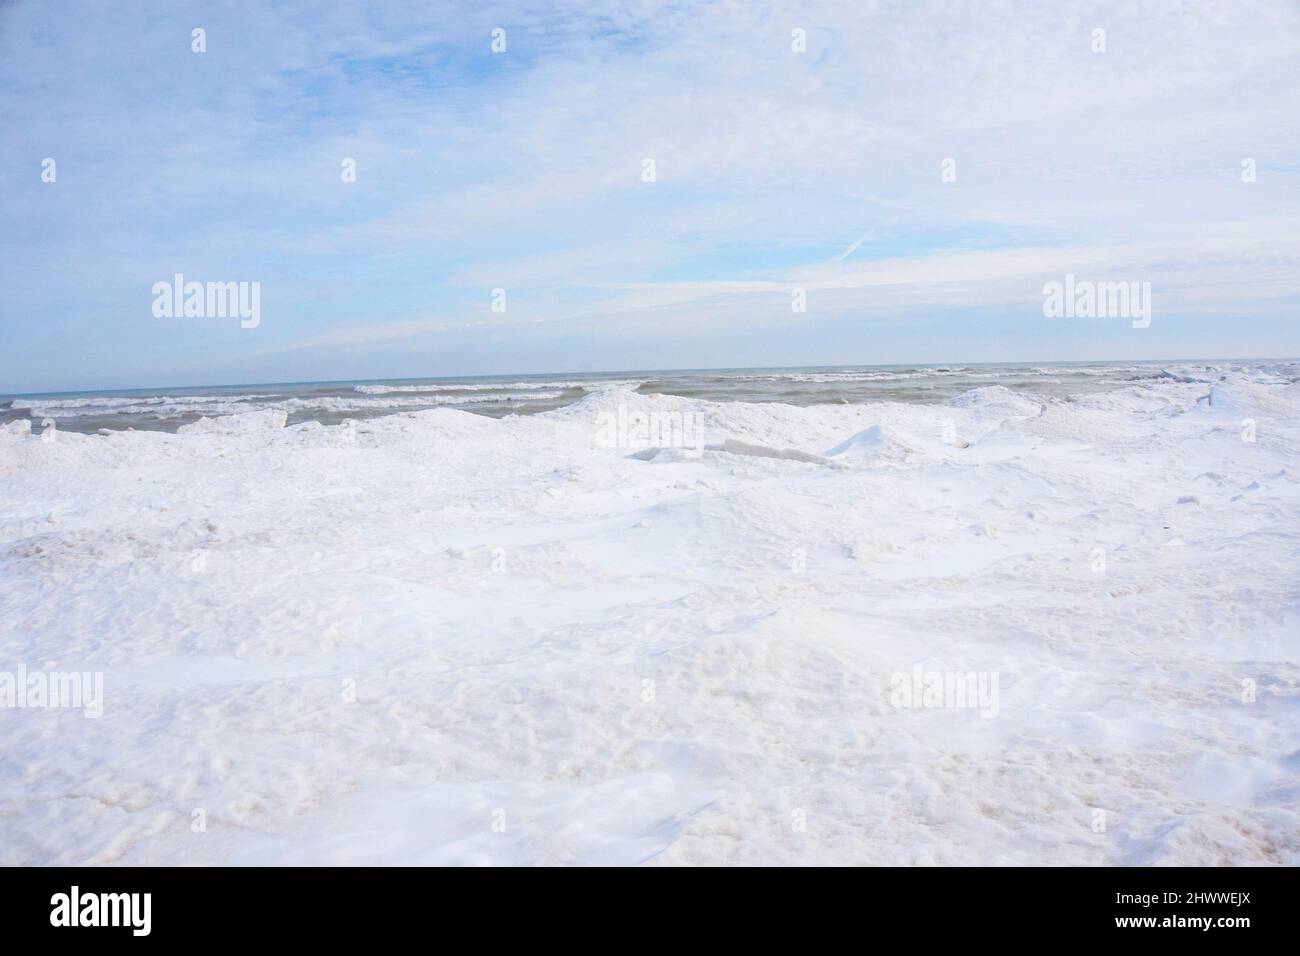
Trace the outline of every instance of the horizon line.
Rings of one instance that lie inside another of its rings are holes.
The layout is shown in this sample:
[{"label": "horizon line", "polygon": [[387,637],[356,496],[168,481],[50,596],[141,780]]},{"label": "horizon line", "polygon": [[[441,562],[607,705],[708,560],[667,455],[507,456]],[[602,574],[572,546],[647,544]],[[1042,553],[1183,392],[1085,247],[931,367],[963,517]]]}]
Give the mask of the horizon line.
[{"label": "horizon line", "polygon": [[125,386],[95,389],[71,389],[36,392],[1,392],[0,400],[113,393],[315,385],[342,385],[399,382],[434,382],[504,378],[572,377],[589,376],[666,374],[821,369],[843,369],[940,368],[957,365],[971,367],[1040,365],[1046,363],[1062,365],[1114,364],[1125,362],[1133,364],[1152,364],[1185,362],[1277,362],[1300,361],[1300,356],[1269,356],[1265,357],[1179,357],[1152,359],[1038,359],[1013,362],[950,362],[811,365],[712,367],[641,369],[612,369],[595,371],[513,372],[482,374],[430,376],[374,376],[351,379],[330,379],[272,382],[239,382],[209,385]]}]

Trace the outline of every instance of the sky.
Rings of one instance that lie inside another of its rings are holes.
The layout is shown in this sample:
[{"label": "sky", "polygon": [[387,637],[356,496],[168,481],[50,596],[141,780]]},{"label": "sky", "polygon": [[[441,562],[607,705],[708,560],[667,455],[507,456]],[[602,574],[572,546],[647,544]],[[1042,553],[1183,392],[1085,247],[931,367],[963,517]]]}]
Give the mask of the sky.
[{"label": "sky", "polygon": [[[1287,2],[1011,2],[653,3],[640,0],[436,3],[0,3],[0,393],[481,374],[754,366],[1299,356],[1300,340],[1300,3]],[[1143,329],[1123,318],[1045,318],[1044,284],[1077,280],[1151,283],[1152,322]],[[260,283],[260,317],[254,329],[232,318],[155,316],[153,286],[179,272],[187,281]]]}]

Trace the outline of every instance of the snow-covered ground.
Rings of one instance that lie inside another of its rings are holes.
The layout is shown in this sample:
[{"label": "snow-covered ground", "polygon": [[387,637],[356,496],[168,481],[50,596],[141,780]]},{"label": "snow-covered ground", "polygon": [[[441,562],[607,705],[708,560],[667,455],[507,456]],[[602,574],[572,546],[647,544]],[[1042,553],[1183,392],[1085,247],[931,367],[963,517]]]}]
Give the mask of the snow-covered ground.
[{"label": "snow-covered ground", "polygon": [[[103,672],[103,709],[0,707],[0,863],[777,864],[1294,864],[1300,861],[1300,385],[1241,374],[1212,387],[1168,380],[1070,399],[1032,400],[992,385],[940,405],[747,406],[641,394],[613,385],[553,413],[495,420],[448,408],[411,412],[345,426],[283,425],[278,410],[205,420],[175,433],[33,434],[25,421],[0,432],[0,672]],[[704,449],[609,446],[608,423],[645,413],[703,426]],[[981,701],[905,699],[934,675],[969,676]]]}]

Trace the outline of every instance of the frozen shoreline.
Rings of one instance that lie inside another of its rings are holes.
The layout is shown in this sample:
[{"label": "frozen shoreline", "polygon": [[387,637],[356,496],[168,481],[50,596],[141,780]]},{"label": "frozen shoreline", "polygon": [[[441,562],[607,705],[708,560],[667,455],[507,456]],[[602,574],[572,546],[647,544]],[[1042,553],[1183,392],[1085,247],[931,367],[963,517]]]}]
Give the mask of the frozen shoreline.
[{"label": "frozen shoreline", "polygon": [[1300,361],[1216,360],[1168,362],[1084,362],[1049,365],[1027,363],[938,366],[857,366],[676,371],[632,371],[546,375],[263,384],[256,385],[95,391],[0,397],[0,427],[20,419],[51,420],[58,429],[86,434],[129,429],[174,432],[205,417],[215,418],[255,411],[282,411],[290,425],[313,421],[329,425],[439,407],[461,409],[492,417],[535,414],[571,405],[593,392],[624,385],[646,395],[659,394],[717,402],[779,403],[796,405],[859,404],[890,402],[938,404],[979,387],[998,384],[1034,398],[1073,397],[1140,384],[1167,382],[1212,384],[1228,375],[1284,383],[1300,378]]},{"label": "frozen shoreline", "polygon": [[[1297,864],[1300,847],[1300,387],[1235,376],[1213,387],[1169,379],[1066,399],[1028,397],[991,385],[938,405],[723,403],[604,387],[559,410],[498,420],[440,407],[343,426],[290,425],[276,409],[202,421],[179,431],[33,437],[24,421],[0,431],[0,667],[103,672],[104,716],[89,720],[73,709],[0,709],[0,863],[454,863]],[[633,457],[642,447],[602,447],[595,422],[618,409],[698,418],[707,448]],[[899,708],[890,681],[916,669],[998,677],[996,717],[965,707]],[[726,451],[738,447],[797,451],[810,460]]]}]

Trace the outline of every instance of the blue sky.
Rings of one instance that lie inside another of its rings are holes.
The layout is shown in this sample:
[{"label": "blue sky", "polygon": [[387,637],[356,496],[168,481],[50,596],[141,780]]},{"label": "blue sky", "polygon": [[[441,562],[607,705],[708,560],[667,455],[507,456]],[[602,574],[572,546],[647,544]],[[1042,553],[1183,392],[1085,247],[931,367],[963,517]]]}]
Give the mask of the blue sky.
[{"label": "blue sky", "polygon": [[[1294,3],[1021,3],[559,3],[2,4],[0,18],[0,392],[608,369],[804,364],[1294,356],[1300,354],[1300,6]],[[1042,286],[1070,272],[1089,280],[1151,282],[1154,317],[1145,330],[1121,320],[1044,319]],[[230,319],[154,318],[151,287],[178,272],[193,280],[261,282],[261,325],[249,330]],[[791,311],[791,289],[806,289],[807,312]],[[205,29],[207,53],[191,52],[191,30]],[[506,289],[507,312],[491,311],[492,289]],[[342,182],[343,159],[357,160],[357,182]],[[506,30],[506,52],[490,50],[493,28]],[[57,181],[41,181],[45,157],[56,159]],[[806,31],[806,53],[792,51],[792,30]],[[1256,182],[1242,182],[1243,160],[1255,161]],[[642,182],[644,159],[655,160],[656,181]],[[956,181],[940,177],[951,157]]]}]

